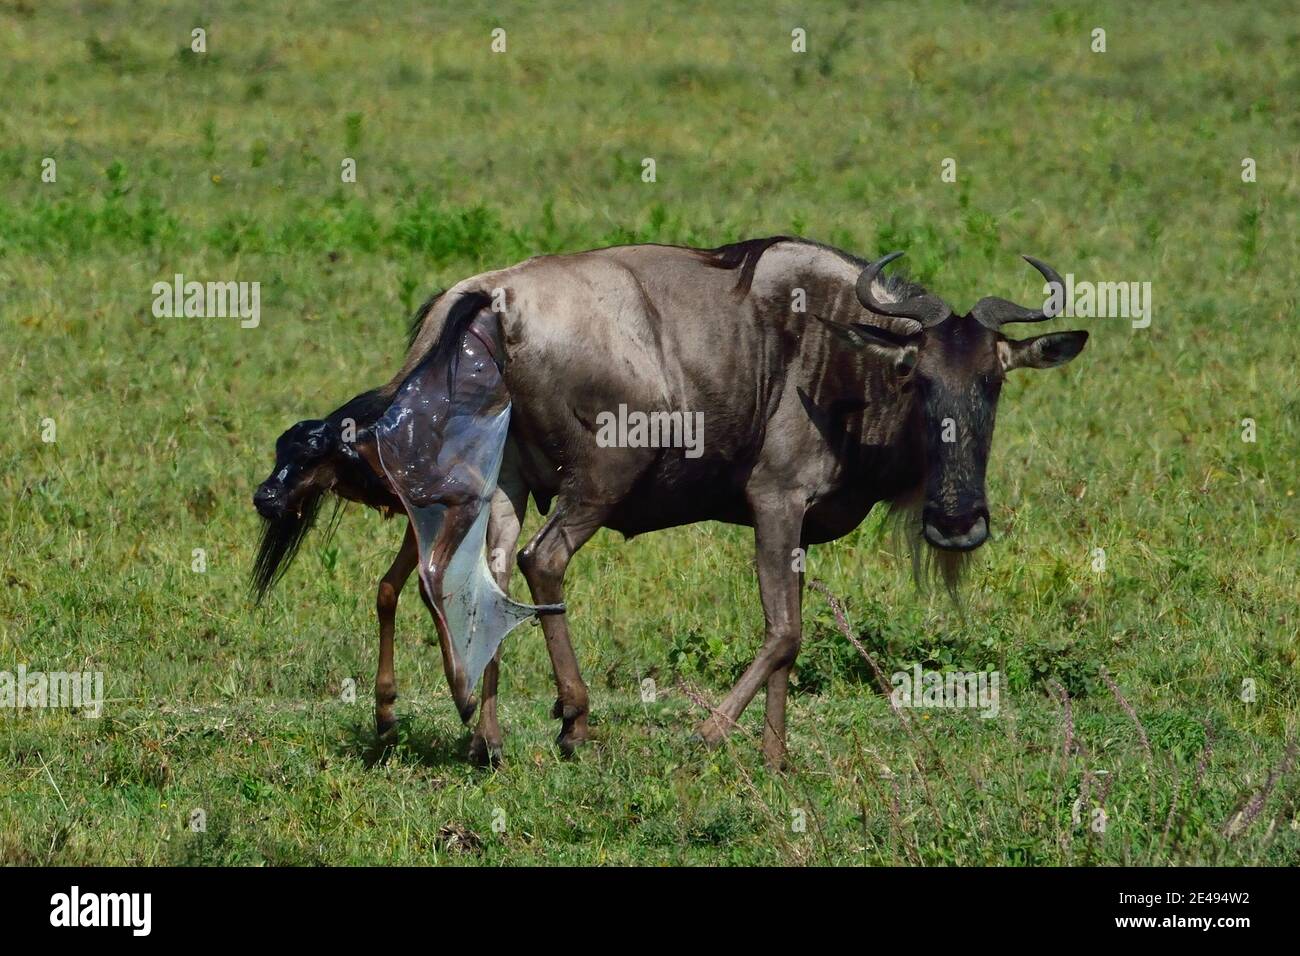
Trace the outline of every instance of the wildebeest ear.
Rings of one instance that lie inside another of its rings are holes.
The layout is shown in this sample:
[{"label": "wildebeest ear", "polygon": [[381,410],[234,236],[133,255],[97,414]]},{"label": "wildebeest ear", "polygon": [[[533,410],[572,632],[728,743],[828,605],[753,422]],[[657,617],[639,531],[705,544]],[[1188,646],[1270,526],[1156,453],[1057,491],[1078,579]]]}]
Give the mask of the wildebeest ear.
[{"label": "wildebeest ear", "polygon": [[1032,368],[1043,369],[1056,367],[1067,363],[1083,350],[1089,334],[1086,330],[1050,333],[1024,340],[1006,340],[999,343],[999,355],[1004,371],[1019,368]]},{"label": "wildebeest ear", "polygon": [[327,452],[339,452],[343,446],[341,429],[338,424],[328,420],[322,420],[315,431]]},{"label": "wildebeest ear", "polygon": [[814,317],[835,334],[841,341],[860,349],[867,349],[899,366],[908,371],[916,362],[916,345],[913,339],[862,323],[838,323],[814,314]]},{"label": "wildebeest ear", "polygon": [[378,452],[374,434],[370,427],[359,429],[355,441],[349,447],[349,457],[360,460],[365,463],[376,476],[383,476],[383,471]]},{"label": "wildebeest ear", "polygon": [[345,457],[354,460],[358,458],[356,446],[361,434],[353,422],[350,427],[336,428],[335,449]]}]

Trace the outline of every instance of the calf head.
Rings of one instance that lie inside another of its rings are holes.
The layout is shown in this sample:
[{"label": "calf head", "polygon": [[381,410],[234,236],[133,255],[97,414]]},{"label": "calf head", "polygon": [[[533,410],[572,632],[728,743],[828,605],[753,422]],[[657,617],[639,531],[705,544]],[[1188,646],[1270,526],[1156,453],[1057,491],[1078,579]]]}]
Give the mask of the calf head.
[{"label": "calf head", "polygon": [[339,426],[325,420],[307,420],[296,423],[277,439],[275,465],[270,476],[259,485],[253,496],[254,505],[263,518],[273,522],[291,515],[301,517],[312,501],[331,488],[337,476],[338,457],[355,453],[342,442]]},{"label": "calf head", "polygon": [[263,530],[253,572],[253,588],[259,600],[288,567],[315,520],[323,495],[334,488],[344,467],[356,458],[356,450],[342,439],[339,426],[330,420],[306,420],[293,425],[277,439],[275,465],[269,477],[259,485],[253,496],[253,503],[263,520]]}]

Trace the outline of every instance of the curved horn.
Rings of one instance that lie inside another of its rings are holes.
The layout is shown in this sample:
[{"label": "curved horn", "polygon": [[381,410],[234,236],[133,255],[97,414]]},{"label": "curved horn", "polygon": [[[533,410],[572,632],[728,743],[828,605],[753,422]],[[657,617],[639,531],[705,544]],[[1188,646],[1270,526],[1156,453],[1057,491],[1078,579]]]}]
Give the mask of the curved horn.
[{"label": "curved horn", "polygon": [[884,266],[903,255],[903,251],[895,251],[868,265],[857,279],[856,292],[861,304],[871,311],[882,315],[911,320],[924,328],[939,324],[952,314],[952,308],[939,297],[927,294],[912,297],[899,302],[884,303],[875,298],[871,288]]},{"label": "curved horn", "polygon": [[1036,322],[1054,318],[1061,313],[1065,286],[1060,276],[1049,266],[1035,258],[1025,255],[1024,259],[1043,275],[1046,280],[1060,290],[1061,299],[1057,301],[1055,292],[1049,299],[1046,308],[1038,310],[1030,309],[998,297],[986,297],[980,300],[971,311],[971,316],[987,328],[997,330],[1002,324],[1010,322]]}]

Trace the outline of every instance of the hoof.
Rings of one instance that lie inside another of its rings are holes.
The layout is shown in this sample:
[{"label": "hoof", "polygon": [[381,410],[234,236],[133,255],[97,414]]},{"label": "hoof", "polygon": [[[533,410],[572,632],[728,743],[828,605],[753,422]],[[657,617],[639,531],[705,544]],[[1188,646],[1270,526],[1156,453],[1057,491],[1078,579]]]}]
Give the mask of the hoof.
[{"label": "hoof", "polygon": [[571,702],[567,703],[561,698],[557,698],[552,709],[552,717],[562,720],[561,731],[555,740],[563,757],[572,757],[578,748],[588,740],[588,704],[584,693],[580,704]]},{"label": "hoof", "polygon": [[490,741],[476,733],[471,739],[468,751],[468,759],[472,764],[483,767],[495,767],[501,763],[502,755],[502,745],[500,741]]},{"label": "hoof", "polygon": [[721,745],[729,730],[730,726],[726,726],[716,715],[699,724],[690,739],[712,749]]},{"label": "hoof", "polygon": [[568,731],[562,731],[557,737],[556,742],[561,754],[565,758],[571,758],[576,755],[577,750],[587,742],[587,737],[584,735],[578,735]]},{"label": "hoof", "polygon": [[764,761],[767,768],[770,772],[781,774],[786,773],[790,768],[787,754],[783,751],[779,753],[775,753],[764,750]]},{"label": "hoof", "polygon": [[380,743],[391,743],[395,741],[397,737],[397,722],[395,718],[380,718],[376,717],[376,736]]}]

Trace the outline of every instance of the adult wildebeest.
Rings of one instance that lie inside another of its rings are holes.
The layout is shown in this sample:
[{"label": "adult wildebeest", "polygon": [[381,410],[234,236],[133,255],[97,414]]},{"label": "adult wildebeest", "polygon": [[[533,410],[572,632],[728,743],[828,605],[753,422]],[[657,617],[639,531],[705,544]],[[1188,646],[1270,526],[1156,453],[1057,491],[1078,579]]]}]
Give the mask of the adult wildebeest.
[{"label": "adult wildebeest", "polygon": [[[707,743],[716,743],[732,728],[761,685],[767,687],[763,754],[774,764],[784,760],[786,685],[801,642],[799,549],[845,535],[880,501],[914,517],[916,546],[928,549],[950,587],[963,557],[988,536],[985,472],[1001,382],[1013,368],[1061,366],[1084,348],[1087,332],[1056,332],[1017,342],[1001,334],[1003,323],[1042,321],[1047,313],[986,297],[964,316],[918,286],[880,274],[898,252],[871,263],[818,243],[778,236],[706,250],[656,245],[627,246],[534,259],[457,283],[428,309],[401,370],[385,387],[358,399],[361,455],[338,439],[339,410],[323,422],[301,423],[282,436],[275,471],[255,499],[271,528],[328,487],[352,497],[356,486],[376,485],[394,508],[391,482],[366,463],[367,430],[432,349],[487,337],[513,406],[505,457],[491,508],[487,547],[513,550],[530,492],[548,519],[517,559],[536,604],[560,605],[565,571],[574,553],[602,526],[630,536],[705,519],[753,526],[767,635],[757,657],[698,732]],[[588,692],[570,642],[565,613],[540,620],[556,677],[560,748],[567,754],[587,738]],[[624,411],[701,414],[705,432],[699,450],[602,441],[601,414]],[[391,608],[416,559],[411,532],[380,589],[381,644],[377,721],[392,721]],[[471,752],[490,754],[499,748],[493,664],[484,678],[484,707]],[[275,542],[301,540],[297,526],[263,545],[260,582],[268,585],[286,554]],[[296,469],[303,442],[320,439],[310,468]],[[1061,283],[1050,267],[1029,259],[1050,283]]]}]

